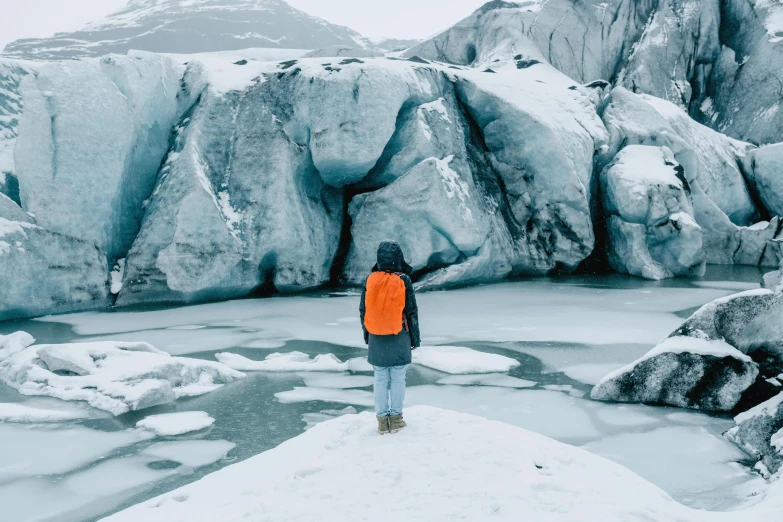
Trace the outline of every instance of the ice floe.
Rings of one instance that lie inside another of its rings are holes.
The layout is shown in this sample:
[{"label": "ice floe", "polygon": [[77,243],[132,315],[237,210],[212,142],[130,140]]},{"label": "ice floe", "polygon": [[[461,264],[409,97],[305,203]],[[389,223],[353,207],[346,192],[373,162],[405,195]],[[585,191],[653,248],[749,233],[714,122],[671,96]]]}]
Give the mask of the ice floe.
[{"label": "ice floe", "polygon": [[136,423],[136,427],[148,430],[159,436],[175,436],[202,430],[212,426],[215,420],[205,412],[199,411],[189,411],[187,412],[181,412],[148,416]]},{"label": "ice floe", "polygon": [[451,374],[466,374],[506,372],[520,364],[516,359],[496,354],[485,353],[469,348],[457,346],[428,346],[419,348],[413,352],[413,363]]},{"label": "ice floe", "polygon": [[536,386],[536,382],[518,378],[502,374],[480,374],[476,375],[464,374],[462,375],[451,375],[438,380],[436,384],[451,385],[474,386],[489,386],[509,388],[528,388]]},{"label": "ice floe", "polygon": [[157,443],[143,450],[139,455],[177,462],[183,465],[196,468],[212,464],[224,458],[237,445],[225,440],[190,440],[186,441],[170,441]]},{"label": "ice floe", "polygon": [[0,380],[25,395],[49,396],[65,400],[85,401],[95,408],[105,410],[116,415],[174,401],[177,397],[199,395],[218,388],[224,384],[243,378],[243,374],[218,363],[171,356],[145,343],[95,342],[54,345],[33,345],[0,363]]},{"label": "ice floe", "polygon": [[334,354],[320,354],[311,359],[308,355],[301,352],[291,352],[289,353],[276,353],[268,355],[264,361],[255,361],[236,354],[226,353],[216,354],[216,358],[223,364],[233,369],[243,371],[280,372],[298,372],[303,371],[336,372],[349,371],[348,363],[340,361]]}]

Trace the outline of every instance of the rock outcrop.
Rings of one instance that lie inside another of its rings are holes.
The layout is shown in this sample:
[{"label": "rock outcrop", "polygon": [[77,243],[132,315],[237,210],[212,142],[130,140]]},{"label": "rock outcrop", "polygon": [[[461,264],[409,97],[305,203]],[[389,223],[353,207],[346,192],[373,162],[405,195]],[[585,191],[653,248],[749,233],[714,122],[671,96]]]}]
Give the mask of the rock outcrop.
[{"label": "rock outcrop", "polygon": [[686,337],[671,337],[660,344],[639,360],[603,378],[592,390],[591,397],[596,400],[606,401],[661,404],[707,411],[732,411],[741,398],[743,394],[754,382],[758,374],[757,365],[747,356],[725,342]]},{"label": "rock outcrop", "polygon": [[726,432],[726,437],[744,451],[757,460],[756,468],[766,479],[777,473],[783,466],[783,391],[776,396],[750,410],[738,415],[735,419],[737,425]]}]

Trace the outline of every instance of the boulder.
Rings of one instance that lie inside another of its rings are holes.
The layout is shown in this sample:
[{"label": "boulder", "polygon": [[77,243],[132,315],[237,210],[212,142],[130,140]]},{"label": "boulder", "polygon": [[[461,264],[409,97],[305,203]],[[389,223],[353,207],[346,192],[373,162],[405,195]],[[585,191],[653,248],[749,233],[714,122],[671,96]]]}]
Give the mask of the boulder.
[{"label": "boulder", "polygon": [[702,339],[723,340],[752,358],[759,368],[759,374],[755,383],[746,391],[737,407],[739,411],[752,407],[780,392],[782,384],[775,379],[783,372],[783,327],[779,318],[783,316],[783,293],[764,289],[759,289],[733,295],[709,303],[696,312],[679,328],[671,335],[675,337],[684,336]]},{"label": "boulder", "polygon": [[783,391],[781,393],[752,409],[742,413],[735,417],[736,426],[732,428],[725,434],[728,439],[752,457],[757,460],[756,469],[760,471],[766,479],[775,474],[783,467]]},{"label": "boulder", "polygon": [[591,397],[595,400],[669,405],[706,411],[731,411],[739,401],[742,395],[754,382],[758,374],[758,368],[751,358],[723,341],[684,337],[671,337],[661,343],[639,360],[604,377],[592,390]]},{"label": "boulder", "polygon": [[689,196],[690,188],[679,165],[668,148],[633,145],[623,148],[601,174],[600,185],[607,230],[607,251],[610,264],[617,271],[656,280],[677,276],[703,275],[705,268],[705,261],[702,243],[702,230],[693,218],[693,211]]}]

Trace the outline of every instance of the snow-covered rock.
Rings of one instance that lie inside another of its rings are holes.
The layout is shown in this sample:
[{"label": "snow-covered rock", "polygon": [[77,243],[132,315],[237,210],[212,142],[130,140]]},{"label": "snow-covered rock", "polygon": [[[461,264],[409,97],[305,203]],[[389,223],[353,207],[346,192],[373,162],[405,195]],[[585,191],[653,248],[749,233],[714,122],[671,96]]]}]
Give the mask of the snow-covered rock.
[{"label": "snow-covered rock", "polygon": [[448,374],[472,374],[506,372],[520,365],[516,359],[496,354],[487,353],[469,348],[457,346],[423,346],[413,351],[413,363],[431,368]]},{"label": "snow-covered rock", "polygon": [[758,374],[758,368],[751,358],[725,342],[688,337],[670,337],[661,343],[639,360],[604,377],[592,390],[591,397],[596,400],[623,402],[636,402],[654,404],[664,404],[707,411],[731,411],[739,401],[742,395],[754,382]]},{"label": "snow-covered rock", "polygon": [[783,324],[780,320],[783,315],[783,294],[766,289],[759,289],[743,292],[719,299],[705,305],[688,318],[672,335],[715,340],[722,339],[745,354],[752,355],[754,351],[763,349],[778,354],[783,358]]},{"label": "snow-covered rock", "polygon": [[783,292],[766,289],[755,289],[719,299],[704,306],[687,319],[683,325],[672,333],[672,336],[685,336],[693,338],[724,341],[752,358],[759,368],[759,374],[755,383],[744,394],[738,408],[748,408],[766,400],[781,390],[773,381],[783,372],[783,326],[780,319],[783,315]]},{"label": "snow-covered rock", "polygon": [[330,23],[294,8],[282,0],[131,0],[122,9],[77,31],[57,34],[50,38],[18,40],[7,45],[3,54],[33,59],[68,59],[87,56],[99,56],[110,53],[124,53],[130,49],[171,53],[194,53],[252,48],[318,49],[334,45],[345,45],[364,48],[373,46],[370,41],[348,28]]},{"label": "snow-covered rock", "polygon": [[606,218],[608,259],[612,267],[617,271],[656,280],[677,276],[703,275],[705,268],[705,260],[702,241],[702,230],[693,218],[693,210],[690,200],[690,188],[681,168],[668,148],[632,145],[621,150],[601,174],[601,195]]},{"label": "snow-covered rock", "polygon": [[200,411],[189,411],[166,414],[151,415],[137,422],[136,427],[148,430],[159,436],[176,436],[198,431],[203,430],[213,425],[215,419],[209,416],[206,412]]},{"label": "snow-covered rock", "polygon": [[[109,304],[107,282],[108,272],[105,255],[90,243],[46,230],[28,221],[11,221],[0,214],[0,313],[0,320],[71,311],[93,307],[101,307]],[[0,202],[11,201],[0,194]]]},{"label": "snow-covered rock", "polygon": [[[106,518],[107,522],[135,521],[141,518],[150,522],[194,522],[212,520],[231,521],[243,519],[247,513],[260,513],[274,521],[315,520],[326,521],[376,519],[378,506],[387,495],[386,488],[379,488],[378,470],[395,470],[400,480],[392,478],[397,492],[407,501],[383,505],[384,517],[414,521],[452,520],[460,517],[475,521],[493,520],[506,521],[525,519],[540,521],[592,520],[623,521],[641,519],[653,521],[678,520],[692,522],[704,520],[704,514],[678,504],[658,488],[619,465],[575,447],[565,445],[517,427],[464,414],[421,406],[405,410],[408,427],[391,441],[376,434],[373,414],[346,415],[323,423],[269,451],[219,471],[189,485]],[[303,490],[312,496],[303,503]]]},{"label": "snow-covered rock", "polygon": [[172,59],[146,53],[133,53],[128,56],[108,56],[100,59],[38,65],[35,74],[24,77],[20,87],[24,104],[15,151],[15,163],[22,209],[35,215],[37,224],[46,229],[94,244],[112,259],[124,256],[137,234],[144,212],[144,202],[151,194],[160,164],[168,149],[171,130],[178,117],[179,67]]},{"label": "snow-covered rock", "polygon": [[781,435],[783,428],[783,392],[750,410],[742,413],[735,418],[737,425],[726,432],[726,437],[751,456],[758,460],[757,468],[767,477],[776,473],[783,467],[783,439]]},{"label": "snow-covered rock", "polygon": [[226,353],[216,354],[216,358],[223,364],[235,370],[244,371],[283,372],[301,372],[305,371],[332,372],[343,372],[351,369],[349,363],[340,361],[334,354],[320,354],[311,359],[308,355],[301,352],[291,352],[289,353],[274,353],[267,356],[264,361],[256,361],[236,354]]},{"label": "snow-covered rock", "polygon": [[85,401],[94,407],[116,415],[170,402],[179,397],[200,395],[218,388],[224,384],[243,378],[243,374],[218,363],[171,356],[146,343],[94,342],[88,343],[53,345],[33,345],[0,362],[0,380],[25,395],[49,396],[65,400]]}]

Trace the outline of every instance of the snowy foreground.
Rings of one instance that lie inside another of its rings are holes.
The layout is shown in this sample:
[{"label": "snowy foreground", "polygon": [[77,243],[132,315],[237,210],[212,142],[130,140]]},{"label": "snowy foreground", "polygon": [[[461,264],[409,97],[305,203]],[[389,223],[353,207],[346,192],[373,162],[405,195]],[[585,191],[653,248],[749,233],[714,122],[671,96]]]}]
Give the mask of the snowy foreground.
[{"label": "snowy foreground", "polygon": [[766,502],[743,512],[720,514],[692,510],[673,501],[666,493],[626,469],[600,457],[522,429],[478,417],[419,405],[406,411],[410,427],[398,435],[382,437],[375,432],[373,414],[347,415],[322,424],[274,449],[213,474],[197,482],[104,519],[113,522],[144,520],[150,522],[260,520],[276,521],[311,520],[332,521],[384,519],[414,521],[453,520],[618,521],[709,521],[752,520],[760,522],[778,520],[783,506],[783,491],[771,491]]}]

